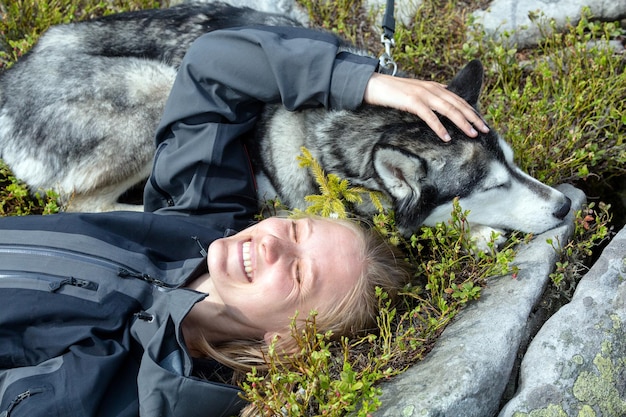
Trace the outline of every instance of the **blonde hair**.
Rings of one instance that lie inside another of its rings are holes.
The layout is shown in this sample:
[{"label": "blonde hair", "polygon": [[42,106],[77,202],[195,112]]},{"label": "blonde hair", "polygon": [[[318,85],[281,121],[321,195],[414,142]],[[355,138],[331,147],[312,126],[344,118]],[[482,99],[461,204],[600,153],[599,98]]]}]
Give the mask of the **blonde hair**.
[{"label": "blonde hair", "polygon": [[[352,230],[361,242],[363,271],[356,284],[339,302],[334,304],[332,308],[318,311],[315,320],[318,331],[323,333],[331,331],[335,339],[345,336],[354,336],[361,332],[375,328],[379,302],[375,289],[379,286],[394,301],[400,288],[404,286],[410,276],[408,266],[399,250],[391,245],[376,231],[361,226],[354,221],[348,220],[324,219],[337,222]],[[204,340],[193,349],[237,371],[248,372],[254,367],[265,370],[268,347],[264,340],[237,340],[214,346]],[[289,337],[276,339],[275,352],[296,352],[295,340]]]}]

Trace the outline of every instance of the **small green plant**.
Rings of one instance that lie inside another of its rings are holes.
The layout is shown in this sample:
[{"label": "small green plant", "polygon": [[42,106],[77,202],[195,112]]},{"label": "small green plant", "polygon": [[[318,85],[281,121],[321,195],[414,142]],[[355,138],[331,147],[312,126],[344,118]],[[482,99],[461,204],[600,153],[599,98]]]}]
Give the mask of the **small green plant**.
[{"label": "small green plant", "polygon": [[564,244],[548,238],[547,243],[551,245],[556,252],[559,258],[555,266],[555,271],[549,275],[553,286],[548,295],[549,300],[558,306],[570,301],[577,285],[589,266],[589,261],[592,257],[596,248],[606,242],[611,236],[610,224],[612,217],[609,211],[611,207],[600,202],[597,208],[595,203],[589,203],[587,206],[575,213],[574,231],[572,239]]},{"label": "small green plant", "polygon": [[58,196],[52,191],[47,191],[33,196],[25,185],[13,176],[6,165],[0,161],[0,216],[17,215],[44,214],[50,214],[57,213],[59,210],[57,203]]},{"label": "small green plant", "polygon": [[269,373],[259,374],[255,369],[247,375],[247,380],[242,385],[247,399],[254,403],[258,411],[265,415],[278,415],[298,417],[305,415],[340,416],[349,411],[364,417],[379,407],[380,388],[375,387],[375,382],[389,374],[390,370],[381,369],[382,362],[369,369],[358,371],[355,367],[352,343],[343,337],[339,342],[331,342],[332,333],[320,334],[317,330],[314,311],[303,325],[296,326],[295,317],[292,323],[292,337],[296,340],[300,350],[297,355],[286,355],[270,349],[268,361],[270,365]]},{"label": "small green plant", "polygon": [[400,68],[410,74],[415,74],[420,78],[446,82],[464,65],[470,60],[477,57],[480,52],[476,47],[470,48],[466,41],[469,28],[467,21],[469,10],[465,8],[459,8],[456,1],[425,0],[421,2],[412,23],[408,27],[400,23],[397,28],[395,37],[396,45],[394,56]]},{"label": "small green plant", "polygon": [[479,251],[471,235],[471,230],[466,220],[469,213],[463,210],[455,198],[450,222],[439,224],[435,227],[423,227],[419,235],[413,235],[410,240],[410,248],[405,249],[412,262],[417,268],[416,275],[425,278],[424,290],[428,293],[428,299],[440,312],[455,315],[461,305],[480,296],[480,288],[484,285],[486,277],[515,274],[518,269],[510,264],[515,255],[514,245],[520,242],[517,235],[513,234],[505,246],[497,251],[495,245],[496,235],[492,235],[489,245],[490,252]]},{"label": "small green plant", "polygon": [[480,296],[481,291],[481,287],[477,285],[470,281],[459,285],[452,283],[448,292],[451,293],[452,297],[457,300],[464,304],[468,301],[478,299]]},{"label": "small green plant", "polygon": [[319,187],[319,194],[306,196],[305,200],[309,205],[306,210],[307,213],[318,215],[325,217],[346,218],[351,208],[356,204],[363,204],[363,195],[366,195],[374,206],[379,212],[383,212],[383,206],[381,200],[383,197],[381,193],[375,192],[362,187],[352,187],[347,180],[343,180],[334,174],[330,174],[326,175],[321,166],[312,156],[309,150],[302,146],[301,153],[297,158],[300,168],[309,168],[313,176]]},{"label": "small green plant", "polygon": [[626,173],[626,145],[624,141],[626,129],[626,76],[623,59],[609,47],[609,41],[617,36],[623,36],[623,31],[617,23],[608,22],[602,23],[592,21],[588,8],[576,25],[570,25],[565,33],[558,33],[553,22],[536,15],[536,23],[546,33],[543,41],[537,49],[521,51],[492,43],[485,51],[485,59],[489,64],[486,77],[488,84],[483,101],[486,105],[488,118],[514,147],[519,166],[537,179],[552,185],[573,181],[584,189],[588,181],[600,182]]},{"label": "small green plant", "polygon": [[357,37],[357,27],[350,23],[355,21],[355,17],[362,16],[362,0],[339,0],[335,1],[325,0],[299,0],[298,2],[303,6],[308,13],[314,26],[330,30],[345,38],[355,42]]}]

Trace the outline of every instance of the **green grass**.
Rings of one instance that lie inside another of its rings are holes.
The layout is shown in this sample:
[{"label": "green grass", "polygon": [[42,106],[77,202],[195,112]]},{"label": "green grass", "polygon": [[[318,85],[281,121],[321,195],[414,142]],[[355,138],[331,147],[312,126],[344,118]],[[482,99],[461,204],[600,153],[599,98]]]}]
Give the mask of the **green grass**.
[{"label": "green grass", "polygon": [[[425,0],[410,26],[398,25],[393,55],[402,70],[421,78],[447,82],[469,59],[480,58],[487,68],[481,106],[488,122],[511,143],[516,152],[516,162],[530,174],[551,185],[570,181],[600,201],[609,198],[610,182],[624,174],[626,158],[624,139],[626,126],[624,58],[605,47],[607,41],[625,36],[617,23],[598,23],[587,13],[581,21],[559,33],[550,33],[536,48],[521,50],[483,38],[482,30],[471,25],[470,12],[478,7],[479,1]],[[394,307],[380,294],[381,311],[378,331],[363,338],[332,343],[323,335],[317,334],[314,316],[302,333],[296,332],[303,354],[286,364],[272,357],[269,373],[253,373],[242,382],[247,396],[261,411],[287,415],[344,415],[351,410],[364,417],[379,406],[379,382],[397,374],[429,353],[439,334],[467,303],[477,300],[489,276],[516,272],[509,265],[515,254],[513,245],[527,236],[514,236],[503,250],[472,257],[464,209],[456,205],[451,223],[422,229],[410,239],[404,239],[395,231],[393,213],[381,213],[372,220],[392,244],[400,246],[414,267],[414,280],[405,290],[400,304]],[[0,2],[0,72],[29,50],[41,33],[49,26],[127,10],[165,6],[165,2],[142,0],[15,0]],[[566,302],[598,244],[607,239],[612,214],[608,205],[599,203],[577,213],[575,238],[570,243],[551,242],[560,257],[552,278],[554,283],[550,296],[556,305]],[[371,25],[374,13],[363,9],[361,0],[299,0],[309,12],[314,25],[332,30],[379,55],[381,47]],[[56,213],[55,195],[39,190],[42,197],[33,197],[5,166],[0,164],[0,216]],[[340,212],[344,204],[352,204],[364,190],[354,189],[337,178],[328,178],[317,171],[316,178],[326,186],[324,194],[311,198],[312,210]],[[548,30],[552,23],[536,15],[535,23]],[[307,160],[308,165],[315,169],[315,161]]]},{"label": "green grass", "polygon": [[7,68],[13,62],[29,50],[43,32],[52,25],[69,23],[123,11],[160,7],[167,4],[169,0],[104,0],[100,1],[92,0],[5,0],[0,2],[0,12],[2,18],[0,22],[0,70]]},{"label": "green grass", "polygon": [[[626,173],[626,74],[624,70],[625,60],[607,47],[607,41],[623,32],[615,22],[599,23],[589,20],[590,16],[586,11],[583,19],[565,33],[548,36],[535,51],[525,51],[523,60],[514,57],[512,51],[503,52],[493,49],[490,59],[496,70],[489,71],[488,76],[493,80],[484,100],[488,103],[487,115],[516,149],[520,165],[533,176],[549,184],[572,182],[582,185],[591,178],[607,179]],[[543,28],[552,24],[539,18],[537,23]]]},{"label": "green grass", "polygon": [[55,193],[51,191],[43,192],[33,195],[30,191],[23,183],[13,176],[8,167],[0,159],[0,216],[17,215],[36,215],[53,214],[58,212],[59,208],[56,201],[57,197]]}]

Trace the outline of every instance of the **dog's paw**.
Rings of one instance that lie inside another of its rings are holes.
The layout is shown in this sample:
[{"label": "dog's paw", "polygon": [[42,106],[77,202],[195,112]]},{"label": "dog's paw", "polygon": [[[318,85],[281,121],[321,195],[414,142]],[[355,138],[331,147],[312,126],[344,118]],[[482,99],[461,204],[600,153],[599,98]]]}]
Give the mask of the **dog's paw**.
[{"label": "dog's paw", "polygon": [[497,249],[507,241],[505,232],[501,229],[497,229],[482,225],[471,225],[470,238],[474,244],[476,251],[488,253]]}]

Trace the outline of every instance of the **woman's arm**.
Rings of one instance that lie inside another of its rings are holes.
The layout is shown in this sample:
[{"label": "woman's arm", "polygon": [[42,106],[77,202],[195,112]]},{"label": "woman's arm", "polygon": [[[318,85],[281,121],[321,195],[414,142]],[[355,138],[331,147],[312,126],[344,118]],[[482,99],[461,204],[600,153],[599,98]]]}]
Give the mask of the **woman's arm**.
[{"label": "woman's arm", "polygon": [[168,100],[157,134],[157,149],[153,170],[144,195],[145,210],[166,214],[171,213],[193,215],[200,221],[207,221],[225,228],[239,229],[246,226],[258,209],[249,162],[239,138],[252,128],[265,103],[282,103],[289,109],[316,106],[347,109],[356,108],[362,101],[366,85],[377,65],[376,59],[339,52],[339,42],[333,35],[301,28],[259,27],[216,31],[199,38],[187,52]]}]

